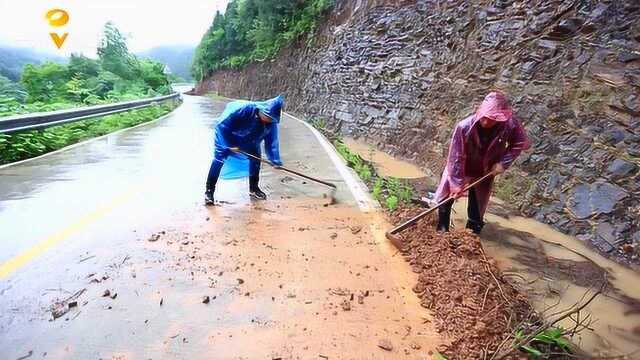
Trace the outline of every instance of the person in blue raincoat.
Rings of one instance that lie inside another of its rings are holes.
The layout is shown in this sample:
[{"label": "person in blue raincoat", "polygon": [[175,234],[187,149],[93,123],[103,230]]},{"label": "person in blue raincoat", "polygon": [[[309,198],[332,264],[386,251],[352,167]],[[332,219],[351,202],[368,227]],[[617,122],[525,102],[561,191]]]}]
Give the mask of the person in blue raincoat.
[{"label": "person in blue raincoat", "polygon": [[278,126],[285,97],[281,95],[272,99],[257,102],[241,101],[235,101],[228,104],[219,119],[215,133],[215,144],[214,157],[207,177],[205,193],[205,205],[213,205],[215,188],[218,179],[222,173],[224,178],[235,178],[249,176],[249,191],[252,198],[263,200],[266,199],[266,195],[259,187],[259,179],[261,162],[233,152],[230,148],[237,148],[254,156],[261,157],[261,145],[263,141],[266,155],[270,162],[277,166],[283,165],[279,153]]}]

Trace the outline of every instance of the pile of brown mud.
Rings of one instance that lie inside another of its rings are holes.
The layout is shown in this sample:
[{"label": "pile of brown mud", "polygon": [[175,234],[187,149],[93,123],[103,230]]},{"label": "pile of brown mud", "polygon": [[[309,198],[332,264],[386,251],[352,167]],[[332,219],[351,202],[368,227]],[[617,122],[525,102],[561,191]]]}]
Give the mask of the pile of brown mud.
[{"label": "pile of brown mud", "polygon": [[[423,306],[433,311],[437,330],[450,341],[440,351],[449,359],[482,359],[494,352],[513,330],[514,326],[530,313],[530,306],[525,295],[504,280],[494,261],[485,256],[479,237],[463,229],[439,234],[435,230],[435,217],[427,217],[415,226],[404,231],[399,236],[402,241],[402,253],[414,271],[419,274],[418,282],[413,289],[420,299]],[[403,209],[391,214],[395,224],[417,214],[422,209]]]}]

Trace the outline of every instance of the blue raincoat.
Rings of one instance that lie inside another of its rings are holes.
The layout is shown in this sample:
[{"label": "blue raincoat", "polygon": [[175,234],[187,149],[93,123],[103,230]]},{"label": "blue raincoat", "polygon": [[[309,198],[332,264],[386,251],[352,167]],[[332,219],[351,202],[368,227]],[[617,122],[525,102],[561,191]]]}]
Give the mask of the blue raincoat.
[{"label": "blue raincoat", "polygon": [[[232,152],[229,148],[237,147],[246,152],[259,157],[261,156],[261,143],[264,142],[264,150],[269,161],[278,166],[282,165],[279,152],[278,124],[284,100],[283,95],[269,100],[260,102],[236,101],[229,103],[219,118],[216,128],[215,139],[214,161],[224,163],[221,173],[222,179],[234,179],[256,174],[260,168],[260,163],[255,160],[251,161],[246,156]],[[265,125],[258,117],[259,111],[271,118],[272,122]]]}]

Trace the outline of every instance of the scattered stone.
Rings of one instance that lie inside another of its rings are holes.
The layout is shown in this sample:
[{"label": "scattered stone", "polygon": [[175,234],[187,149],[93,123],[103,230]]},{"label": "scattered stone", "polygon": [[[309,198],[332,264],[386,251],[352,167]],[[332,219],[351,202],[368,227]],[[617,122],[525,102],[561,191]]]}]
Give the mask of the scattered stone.
[{"label": "scattered stone", "polygon": [[210,300],[210,297],[208,296],[204,296],[202,300],[202,303],[207,304],[209,304]]},{"label": "scattered stone", "polygon": [[334,232],[335,233],[331,233],[330,236],[331,239],[336,239],[338,235],[338,234]]},{"label": "scattered stone", "polygon": [[629,254],[634,252],[634,246],[630,244],[624,244],[622,247],[623,252]]},{"label": "scattered stone", "polygon": [[245,284],[244,283],[245,281],[243,279],[239,278],[237,280],[239,285]]},{"label": "scattered stone", "polygon": [[112,299],[116,299],[118,295],[117,293],[113,293],[110,297]]},{"label": "scattered stone", "polygon": [[16,360],[23,360],[29,358],[33,355],[33,350],[30,350],[26,355],[18,357]]},{"label": "scattered stone", "polygon": [[343,311],[350,311],[351,309],[351,302],[346,299],[344,299],[341,304]]},{"label": "scattered stone", "polygon": [[356,234],[357,234],[362,230],[362,226],[353,226],[355,227],[351,227],[351,233],[355,235]]},{"label": "scattered stone", "polygon": [[152,234],[148,239],[149,242],[155,242],[160,239],[160,234]]},{"label": "scattered stone", "polygon": [[380,339],[378,343],[378,347],[384,350],[389,351],[393,351],[393,345],[390,340],[386,339]]},{"label": "scattered stone", "polygon": [[73,301],[68,303],[68,308],[70,309],[78,306],[78,302],[77,301]]},{"label": "scattered stone", "polygon": [[104,291],[102,295],[102,297],[110,297],[111,295],[110,289],[109,291],[108,289]]}]

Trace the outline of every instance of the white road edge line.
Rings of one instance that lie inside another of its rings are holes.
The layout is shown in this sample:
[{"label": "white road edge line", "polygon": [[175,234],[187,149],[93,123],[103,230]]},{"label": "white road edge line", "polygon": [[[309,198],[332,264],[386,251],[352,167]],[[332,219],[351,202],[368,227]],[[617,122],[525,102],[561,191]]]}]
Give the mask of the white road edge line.
[{"label": "white road edge line", "polygon": [[78,143],[73,144],[51,152],[40,155],[36,157],[30,158],[7,164],[0,165],[0,170],[5,168],[22,164],[30,161],[34,161],[45,157],[73,149],[73,148],[77,147],[111,136],[140,127],[154,123],[163,119],[171,115],[178,109],[180,105],[170,112],[156,119],[127,128],[122,129],[94,138],[88,139]]},{"label": "white road edge line", "polygon": [[365,184],[358,178],[354,175],[352,170],[348,168],[344,161],[330,142],[316,129],[310,124],[288,113],[282,112],[286,115],[304,124],[314,135],[320,143],[344,180],[355,199],[358,206],[362,212],[367,213],[379,208],[379,204],[369,195],[369,192]]}]

